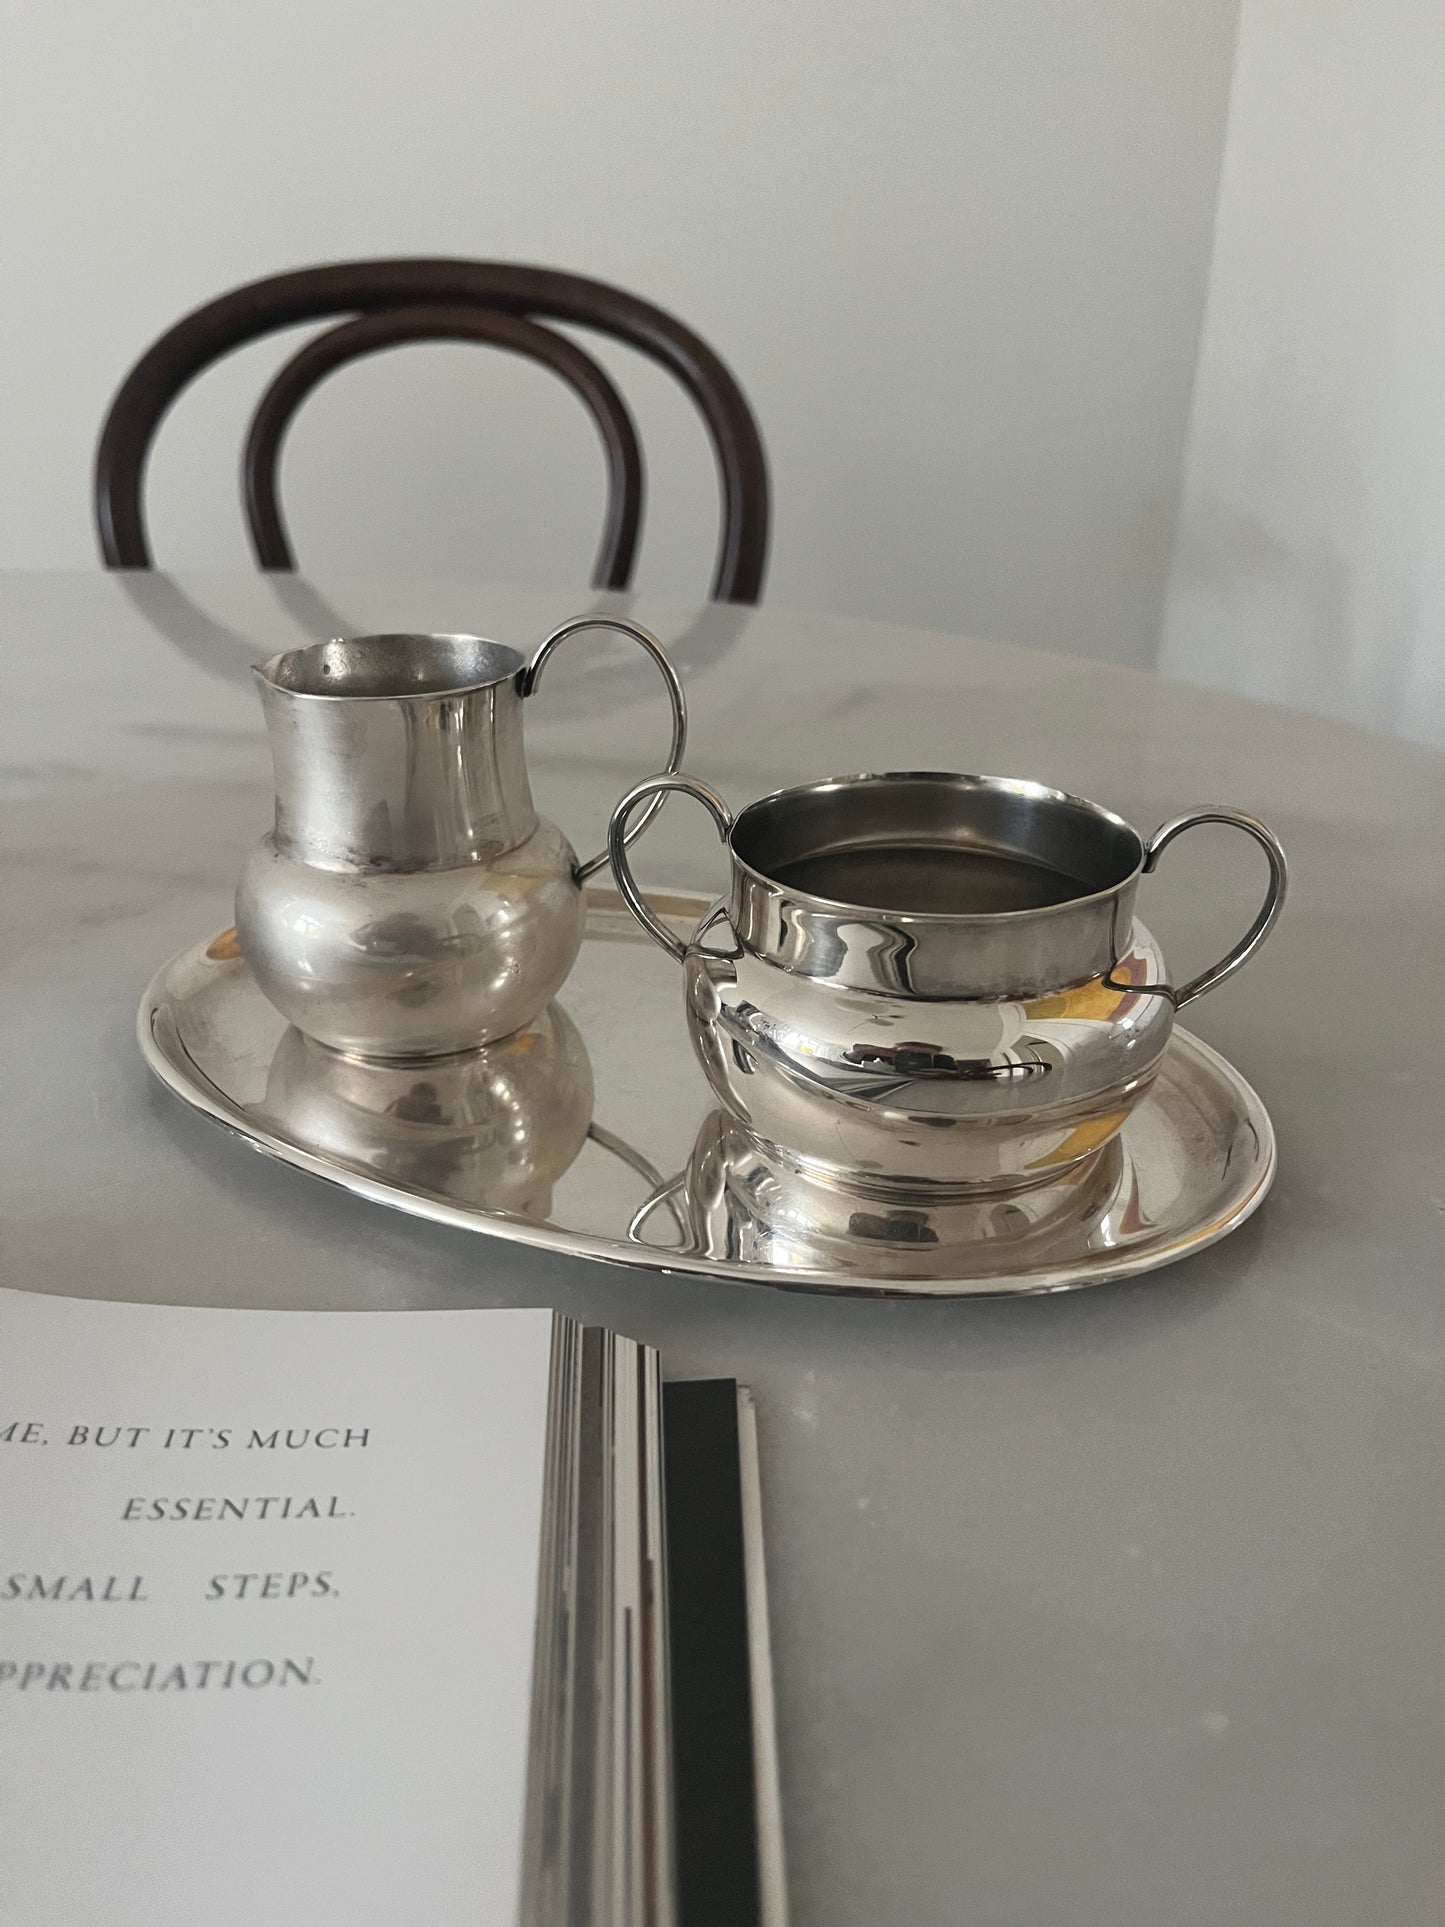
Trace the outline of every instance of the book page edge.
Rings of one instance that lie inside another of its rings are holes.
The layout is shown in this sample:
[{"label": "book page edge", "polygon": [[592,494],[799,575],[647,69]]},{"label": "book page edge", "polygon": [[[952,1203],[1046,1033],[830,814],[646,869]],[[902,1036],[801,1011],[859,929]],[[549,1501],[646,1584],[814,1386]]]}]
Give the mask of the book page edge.
[{"label": "book page edge", "polygon": [[739,1476],[742,1505],[745,1598],[750,1655],[751,1713],[755,1767],[755,1790],[761,1927],[787,1927],[788,1909],[775,1698],[768,1605],[757,1434],[756,1411],[750,1389],[740,1384],[737,1389]]}]

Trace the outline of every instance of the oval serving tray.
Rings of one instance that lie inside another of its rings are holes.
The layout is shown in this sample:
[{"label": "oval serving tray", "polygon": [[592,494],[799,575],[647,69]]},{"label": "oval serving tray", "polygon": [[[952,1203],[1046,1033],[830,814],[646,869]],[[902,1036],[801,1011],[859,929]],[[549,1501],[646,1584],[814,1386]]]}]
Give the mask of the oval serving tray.
[{"label": "oval serving tray", "polygon": [[[1111,1147],[1054,1186],[924,1213],[903,1201],[798,1182],[758,1157],[716,1113],[687,1041],[677,968],[641,934],[614,890],[589,888],[587,938],[560,1002],[516,1037],[466,1057],[379,1066],[338,1058],[304,1042],[259,994],[230,931],[185,951],[157,972],[139,1007],[138,1036],[149,1067],[180,1098],[268,1154],[374,1201],[448,1224],[608,1262],[788,1288],[915,1296],[1010,1295],[1066,1290],[1163,1267],[1224,1237],[1259,1207],[1275,1174],[1274,1134],[1261,1100],[1221,1055],[1177,1028],[1154,1086]],[[685,936],[709,906],[703,896],[653,893],[652,906]]]}]

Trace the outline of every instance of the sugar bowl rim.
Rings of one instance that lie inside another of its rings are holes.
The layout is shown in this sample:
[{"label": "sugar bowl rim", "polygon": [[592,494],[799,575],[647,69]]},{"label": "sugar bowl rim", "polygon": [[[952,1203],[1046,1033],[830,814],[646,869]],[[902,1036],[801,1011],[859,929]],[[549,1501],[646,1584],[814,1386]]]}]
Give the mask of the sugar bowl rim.
[{"label": "sugar bowl rim", "polygon": [[[828,915],[860,919],[885,919],[890,924],[942,926],[1015,924],[1048,918],[1089,905],[1106,903],[1140,878],[1147,855],[1146,841],[1121,815],[1083,796],[1029,779],[938,770],[877,770],[830,776],[779,788],[749,802],[732,815],[724,840],[736,869],[767,890]],[[1021,796],[1035,802],[1059,805],[1082,813],[1127,838],[1135,853],[1130,867],[1111,882],[1054,903],[1011,910],[964,912],[883,909],[879,906],[828,898],[793,886],[750,861],[738,850],[737,833],[748,821],[781,802],[866,785],[882,786],[922,782],[972,792],[983,791]]]}]

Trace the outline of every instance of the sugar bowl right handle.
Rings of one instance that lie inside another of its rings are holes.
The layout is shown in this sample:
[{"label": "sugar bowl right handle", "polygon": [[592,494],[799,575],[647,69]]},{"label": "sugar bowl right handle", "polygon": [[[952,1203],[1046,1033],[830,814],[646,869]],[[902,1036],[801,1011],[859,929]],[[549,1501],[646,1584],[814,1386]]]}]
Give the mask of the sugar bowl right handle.
[{"label": "sugar bowl right handle", "polygon": [[1287,862],[1279,841],[1265,824],[1245,813],[1221,808],[1188,811],[1163,823],[1147,844],[1142,867],[1145,874],[1153,872],[1166,848],[1184,831],[1203,823],[1222,823],[1243,830],[1263,848],[1269,864],[1270,878],[1264,904],[1246,934],[1221,960],[1181,987],[1161,987],[1178,1010],[1235,974],[1263,944],[1278,918],[1287,890]]},{"label": "sugar bowl right handle", "polygon": [[699,800],[711,814],[721,840],[726,841],[732,828],[732,814],[723,800],[705,784],[685,774],[666,772],[645,780],[626,794],[614,809],[608,829],[608,851],[620,894],[643,929],[680,964],[687,957],[688,945],[667,929],[648,906],[633,876],[626,844],[630,820],[635,810],[678,790]]}]

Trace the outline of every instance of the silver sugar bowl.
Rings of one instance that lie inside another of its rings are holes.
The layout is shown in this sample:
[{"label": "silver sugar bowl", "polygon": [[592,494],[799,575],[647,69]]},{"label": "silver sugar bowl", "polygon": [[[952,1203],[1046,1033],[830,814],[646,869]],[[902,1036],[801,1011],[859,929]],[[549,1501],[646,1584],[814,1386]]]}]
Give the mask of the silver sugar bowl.
[{"label": "silver sugar bowl", "polygon": [[641,626],[619,617],[585,614],[560,626],[527,661],[511,647],[469,635],[376,635],[327,641],[280,654],[255,667],[276,770],[275,828],[251,852],[237,889],[236,926],[242,951],[262,993],[304,1035],[335,1049],[376,1058],[440,1055],[470,1049],[519,1031],[549,1004],[575,962],[584,929],[583,880],[608,860],[605,852],[582,864],[561,832],[534,810],[524,751],[521,709],[558,644],[588,628],[616,630],[644,647],[664,676],[673,714],[669,769],[677,769],[686,739],[686,700],[663,645]]},{"label": "silver sugar bowl", "polygon": [[[1278,841],[1264,825],[1238,811],[1206,808],[1170,819],[1147,842],[1121,818],[1091,802],[1028,781],[941,773],[866,774],[782,790],[733,814],[709,787],[669,772],[638,785],[616,806],[609,849],[621,892],[644,929],[682,964],[691,1041],[720,1106],[805,1178],[939,1195],[1017,1189],[1051,1182],[1110,1142],[1150,1087],[1180,1009],[1236,972],[1267,938],[1284,900],[1287,865]],[[1181,987],[1170,984],[1158,946],[1133,915],[1137,885],[1179,833],[1204,821],[1235,825],[1262,846],[1270,867],[1266,899],[1252,926],[1222,961]],[[691,794],[709,810],[730,856],[730,890],[683,943],[654,917],[635,883],[626,848],[632,817],[673,789]]]}]

